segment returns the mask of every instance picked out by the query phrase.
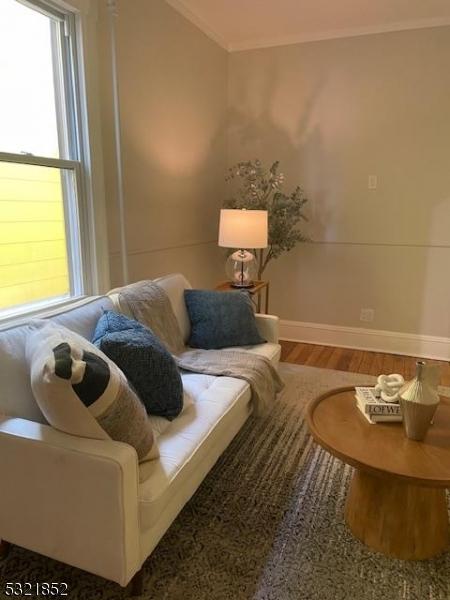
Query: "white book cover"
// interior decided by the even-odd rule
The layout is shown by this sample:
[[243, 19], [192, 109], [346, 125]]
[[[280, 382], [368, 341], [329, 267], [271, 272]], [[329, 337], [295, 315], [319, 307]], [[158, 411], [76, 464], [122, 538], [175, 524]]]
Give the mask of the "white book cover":
[[359, 410], [369, 423], [374, 424], [380, 422], [402, 422], [402, 414], [394, 415], [376, 415], [370, 414], [366, 412], [366, 405], [361, 401], [360, 397], [355, 394], [356, 404]]
[[401, 411], [399, 403], [388, 403], [384, 401], [376, 395], [375, 388], [367, 387], [355, 387], [356, 397], [358, 398], [365, 413], [372, 415], [383, 416], [392, 416], [394, 415], [401, 416]]
[[381, 402], [381, 398], [377, 398], [375, 391], [375, 387], [364, 387], [358, 386], [354, 388], [356, 393], [363, 403], [377, 403]]

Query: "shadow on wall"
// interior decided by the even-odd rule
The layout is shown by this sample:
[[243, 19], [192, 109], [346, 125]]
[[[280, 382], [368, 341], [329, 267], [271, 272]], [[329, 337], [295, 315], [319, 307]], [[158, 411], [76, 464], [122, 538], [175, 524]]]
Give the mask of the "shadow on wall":
[[[302, 245], [271, 263], [267, 273], [272, 282], [272, 310], [285, 319], [448, 336], [448, 322], [442, 331], [430, 315], [436, 305], [433, 294], [448, 292], [429, 263], [428, 249], [432, 242], [430, 229], [433, 216], [433, 205], [440, 203], [435, 194], [422, 212], [419, 227], [414, 220], [414, 203], [424, 200], [415, 197], [411, 207], [398, 197], [382, 198], [391, 208], [391, 214], [380, 215], [380, 209], [368, 203], [364, 160], [369, 163], [380, 158], [372, 156], [364, 138], [365, 133], [356, 127], [351, 111], [357, 111], [359, 120], [364, 118], [365, 84], [358, 81], [355, 89], [349, 90], [321, 65], [313, 85], [310, 80], [303, 87], [290, 64], [287, 68], [281, 58], [272, 60], [269, 68], [256, 60], [245, 69], [237, 68], [233, 74], [228, 122], [229, 138], [229, 164], [258, 157], [267, 164], [279, 159], [286, 178], [286, 190], [300, 182], [310, 200], [308, 213], [312, 223], [304, 228], [315, 243], [308, 246]], [[384, 219], [398, 219], [398, 236], [393, 228], [388, 240], [363, 237], [368, 217], [382, 224]], [[383, 130], [384, 124], [381, 120], [377, 135], [386, 139], [387, 168], [392, 167], [391, 152], [408, 153], [410, 149], [396, 138], [390, 142], [395, 132]], [[375, 323], [360, 323], [359, 316], [362, 307], [375, 307], [377, 315]], [[356, 172], [348, 158], [358, 149], [366, 153]], [[413, 154], [419, 152], [420, 139], [416, 139]], [[336, 131], [331, 133], [325, 129], [331, 124], [336, 126]], [[396, 194], [387, 186], [383, 194]], [[339, 124], [339, 108], [344, 115]], [[287, 281], [290, 293], [285, 293]], [[388, 174], [395, 178], [395, 170]], [[414, 237], [422, 238], [417, 244]]]
[[[249, 83], [243, 77], [237, 92], [239, 108], [231, 106], [228, 112], [228, 135], [230, 140], [229, 147], [239, 148], [239, 154], [233, 150], [233, 155], [228, 157], [229, 163], [259, 158], [268, 166], [276, 160], [280, 160], [282, 173], [286, 176], [285, 191], [299, 184], [307, 191], [314, 188], [314, 198], [310, 198], [308, 209], [310, 218], [317, 212], [308, 228], [310, 236], [314, 239], [321, 239], [327, 236], [328, 211], [333, 211], [332, 205], [326, 206], [332, 192], [328, 185], [337, 179], [338, 173], [330, 171], [330, 162], [324, 145], [319, 123], [314, 120], [314, 108], [320, 97], [325, 86], [325, 77], [317, 81], [313, 89], [298, 107], [298, 120], [296, 126], [289, 129], [276, 121], [273, 109], [276, 103], [277, 89], [282, 75], [274, 64], [270, 70], [264, 71], [259, 80], [255, 79]], [[259, 107], [252, 106], [255, 95], [259, 97]], [[256, 84], [258, 91], [250, 90], [246, 86]], [[321, 212], [315, 211], [316, 204], [321, 206]], [[323, 172], [325, 167], [330, 172]], [[295, 104], [294, 97], [291, 104]]]
[[[324, 145], [320, 125], [314, 118], [315, 106], [326, 86], [326, 77], [322, 78], [316, 82], [312, 90], [298, 107], [298, 117], [295, 127], [288, 128], [279, 123], [274, 117], [274, 107], [282, 74], [276, 65], [272, 64], [270, 69], [253, 76], [251, 82], [242, 76], [234, 91], [237, 100], [228, 110], [229, 154], [229, 166], [241, 160], [260, 158], [267, 167], [275, 160], [280, 160], [281, 170], [285, 175], [285, 191], [298, 184], [303, 187], [309, 200], [305, 210], [309, 221], [303, 228], [312, 241], [327, 239], [328, 230], [336, 205], [332, 184], [339, 175], [330, 168], [331, 163]], [[302, 267], [302, 258], [305, 254], [305, 246], [301, 244], [293, 250], [270, 263], [264, 275], [272, 280], [272, 310], [285, 318], [294, 318], [277, 293], [277, 289], [283, 289], [283, 280], [288, 269], [289, 280], [293, 285], [290, 292], [299, 293], [304, 286], [306, 273]], [[291, 97], [291, 110], [297, 99]], [[258, 98], [258, 106], [255, 107], [254, 98]]]

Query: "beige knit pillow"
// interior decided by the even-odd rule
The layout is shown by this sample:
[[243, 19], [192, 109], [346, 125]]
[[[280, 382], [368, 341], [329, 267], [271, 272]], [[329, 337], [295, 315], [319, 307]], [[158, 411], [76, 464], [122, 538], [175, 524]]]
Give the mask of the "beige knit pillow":
[[159, 454], [144, 406], [129, 385], [124, 374], [111, 360], [92, 344], [84, 338], [66, 328], [51, 322], [43, 321], [34, 321], [27, 343], [26, 353], [30, 369], [32, 389], [37, 402], [47, 421], [55, 428], [70, 434], [97, 439], [111, 439], [129, 444], [135, 448], [139, 461], [157, 458]]

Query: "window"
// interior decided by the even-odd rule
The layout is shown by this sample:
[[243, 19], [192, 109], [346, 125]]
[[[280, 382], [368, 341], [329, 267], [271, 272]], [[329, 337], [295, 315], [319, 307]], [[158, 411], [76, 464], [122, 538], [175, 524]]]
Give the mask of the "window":
[[0, 319], [83, 295], [89, 283], [83, 276], [83, 266], [88, 260], [88, 240], [84, 239], [82, 223], [87, 219], [83, 196], [84, 179], [77, 74], [74, 16], [45, 0], [1, 0], [0, 5]]

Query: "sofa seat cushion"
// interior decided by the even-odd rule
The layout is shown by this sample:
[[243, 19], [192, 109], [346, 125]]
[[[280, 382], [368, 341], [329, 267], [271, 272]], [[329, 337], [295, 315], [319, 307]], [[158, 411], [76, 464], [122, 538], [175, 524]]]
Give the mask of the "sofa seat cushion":
[[281, 351], [281, 346], [276, 343], [267, 342], [267, 343], [260, 344], [252, 346], [247, 346], [223, 348], [223, 350], [238, 351], [242, 351], [254, 353], [267, 358], [272, 362], [276, 368], [280, 359]]
[[[148, 420], [155, 436], [157, 437], [163, 434], [166, 429], [171, 425], [171, 421], [163, 417], [155, 415], [148, 415]], [[190, 394], [188, 394], [184, 389], [183, 394], [183, 406], [181, 414], [190, 408], [194, 403], [194, 402]]]
[[[253, 352], [269, 359], [275, 367], [277, 367], [281, 353], [281, 345], [274, 343], [265, 343], [260, 345], [235, 348], [235, 347], [223, 349], [225, 350]], [[170, 425], [170, 421], [162, 417], [154, 416], [150, 416], [149, 420], [156, 436], [160, 436]], [[208, 385], [211, 378], [211, 376], [196, 374], [195, 378], [191, 376], [192, 377], [185, 379], [188, 386], [192, 385], [188, 381], [194, 381], [198, 382], [203, 381], [204, 385]], [[184, 386], [184, 397], [183, 412], [194, 403], [191, 395]], [[203, 376], [203, 380], [199, 379]]]
[[217, 377], [192, 373], [187, 373], [182, 375], [184, 388], [194, 398], [194, 404], [173, 421], [167, 429], [158, 439], [160, 459], [139, 465], [140, 475], [139, 497], [140, 509], [140, 524], [142, 531], [150, 528], [155, 524], [159, 516], [173, 497], [185, 496], [190, 497], [194, 491], [190, 485], [191, 476], [217, 445], [223, 444], [223, 450], [229, 442], [227, 433], [232, 425], [235, 418], [245, 419], [251, 412], [250, 401], [250, 386], [242, 380], [228, 377]]

